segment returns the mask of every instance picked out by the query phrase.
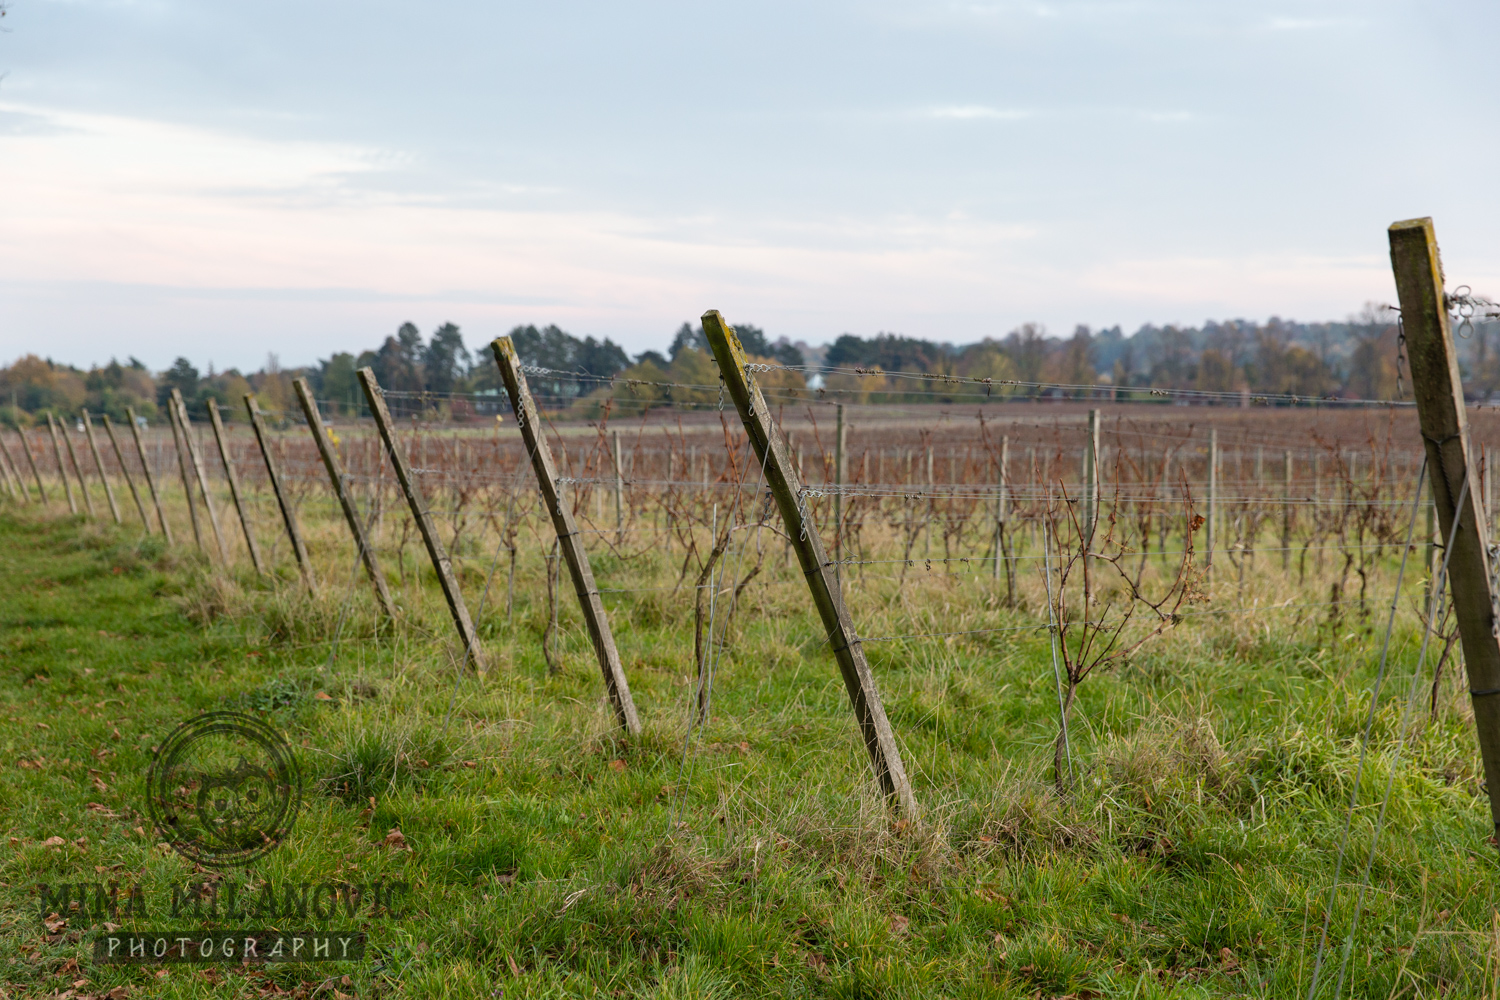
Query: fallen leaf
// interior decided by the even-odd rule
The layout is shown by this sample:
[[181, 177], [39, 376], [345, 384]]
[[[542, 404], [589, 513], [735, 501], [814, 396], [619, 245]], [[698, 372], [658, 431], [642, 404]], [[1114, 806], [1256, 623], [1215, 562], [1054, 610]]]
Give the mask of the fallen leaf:
[[513, 977], [519, 978], [521, 975], [521, 971], [513, 956], [507, 955], [506, 959], [510, 970]]
[[49, 934], [56, 934], [67, 925], [66, 919], [62, 917], [58, 913], [54, 912], [46, 917], [43, 921], [44, 926]]
[[904, 935], [908, 929], [910, 921], [908, 917], [898, 914], [894, 914], [889, 919], [891, 929], [893, 933], [898, 936]]
[[[123, 1000], [130, 995], [130, 986], [119, 986], [109, 991], [106, 995], [110, 1000]], [[167, 970], [161, 970], [164, 972]]]
[[392, 828], [385, 837], [384, 844], [397, 850], [409, 849], [403, 833], [397, 828]]
[[44, 730], [50, 729], [50, 726], [48, 724], [39, 722], [40, 723], [36, 723], [36, 728]]
[[315, 693], [314, 698], [320, 701], [333, 701], [333, 698], [325, 692], [320, 690]]
[[43, 841], [41, 846], [46, 847], [59, 847], [64, 846], [66, 842], [64, 838], [60, 836], [53, 836]]
[[617, 772], [623, 772], [626, 768], [625, 762], [621, 759], [615, 759], [610, 761], [608, 766], [613, 770]]

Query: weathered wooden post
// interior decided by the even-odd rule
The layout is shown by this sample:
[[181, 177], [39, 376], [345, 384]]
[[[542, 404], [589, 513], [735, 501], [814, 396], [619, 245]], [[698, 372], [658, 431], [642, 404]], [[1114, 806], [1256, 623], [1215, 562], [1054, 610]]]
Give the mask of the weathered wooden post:
[[374, 419], [433, 566], [455, 625], [466, 652], [466, 662], [471, 660], [479, 671], [485, 666], [480, 644], [447, 553], [404, 453], [400, 448], [385, 399], [371, 367], [359, 368], [357, 373], [368, 407]]
[[1471, 478], [1469, 428], [1452, 332], [1448, 324], [1448, 298], [1443, 291], [1443, 268], [1431, 219], [1411, 219], [1391, 226], [1391, 259], [1401, 303], [1401, 319], [1412, 366], [1412, 386], [1431, 473], [1430, 478], [1442, 537], [1454, 539], [1454, 550], [1446, 554], [1454, 604], [1475, 719], [1496, 837], [1500, 837], [1500, 595], [1490, 574], [1490, 530]]
[[105, 412], [102, 416], [102, 421], [111, 444], [112, 449], [142, 520], [147, 534], [151, 534], [151, 525], [140, 494], [133, 477], [123, 456], [123, 452], [117, 439], [111, 419]]
[[908, 815], [916, 815], [917, 805], [901, 759], [899, 748], [879, 695], [878, 689], [812, 518], [808, 514], [786, 444], [773, 422], [761, 391], [749, 375], [746, 356], [737, 336], [715, 309], [703, 315], [703, 328], [715, 355], [723, 382], [741, 417], [751, 443], [764, 471], [826, 630], [880, 787]]
[[[86, 512], [91, 520], [96, 514], [77, 457], [71, 434], [63, 421], [58, 421], [58, 428], [67, 452], [70, 464], [78, 483], [79, 490], [83, 498]], [[66, 480], [66, 471], [63, 476]]]
[[29, 497], [24, 483], [15, 468], [10, 456], [8, 447], [0, 437], [0, 466], [7, 489], [15, 498], [24, 502], [29, 502]]
[[[10, 466], [18, 484], [23, 502], [29, 504], [31, 501], [25, 475], [20, 466], [16, 462], [7, 444], [0, 435], [0, 448], [4, 449], [5, 460]], [[27, 445], [23, 434], [21, 441], [23, 450], [27, 450]], [[28, 451], [28, 460], [30, 456]]]
[[84, 410], [81, 415], [87, 438], [100, 480], [103, 487], [112, 516], [117, 525], [123, 524], [118, 506], [104, 468], [94, 432], [90, 415], [88, 411]]
[[213, 502], [202, 458], [195, 440], [192, 435], [189, 417], [180, 389], [173, 388], [171, 398], [176, 407], [184, 439], [187, 446], [187, 454], [201, 492], [204, 505], [222, 561], [227, 568], [230, 562], [229, 550], [222, 533], [215, 506]]
[[209, 399], [206, 404], [208, 409], [217, 447], [244, 535], [254, 568], [259, 575], [266, 575], [266, 570], [250, 522], [235, 469], [232, 463], [229, 449], [227, 443], [217, 400]]
[[383, 573], [380, 568], [373, 547], [368, 541], [357, 510], [347, 488], [347, 482], [307, 382], [305, 378], [293, 379], [293, 386], [355, 542], [361, 559], [376, 593], [382, 612], [390, 619], [396, 618], [396, 608]]
[[128, 407], [126, 413], [143, 472], [164, 537], [168, 544], [174, 543], [169, 524], [166, 520], [155, 477], [145, 449], [139, 427], [139, 421], [133, 409]]
[[1495, 835], [1500, 838], [1500, 597], [1491, 574], [1488, 529], [1472, 480], [1470, 441], [1456, 351], [1452, 341], [1439, 252], [1430, 217], [1395, 223], [1389, 228], [1389, 241], [1421, 432], [1431, 473], [1429, 479], [1443, 539], [1452, 538], [1453, 551], [1446, 554], [1453, 606], [1458, 625]]
[[512, 341], [506, 336], [492, 341], [492, 350], [507, 390], [526, 449], [530, 456], [544, 502], [551, 517], [563, 558], [567, 564], [584, 619], [594, 646], [608, 696], [620, 726], [632, 734], [641, 732], [641, 725], [601, 598], [570, 506], [564, 502], [558, 482], [551, 450], [544, 436], [540, 418]]
[[68, 504], [70, 513], [76, 515], [78, 511], [77, 503], [74, 498], [71, 485], [67, 477], [62, 454], [62, 447], [53, 413], [49, 411], [47, 415], [48, 426], [53, 446], [60, 481], [63, 487]]
[[1088, 432], [1085, 457], [1085, 486], [1083, 532], [1083, 549], [1086, 556], [1090, 551], [1099, 514], [1100, 434], [1100, 410], [1090, 409], [1088, 413]]
[[271, 450], [261, 413], [252, 394], [246, 393], [243, 398], [267, 471], [268, 476], [304, 582], [310, 593], [316, 594], [316, 584], [309, 558], [292, 505], [283, 488], [280, 472]]
[[20, 440], [21, 449], [27, 460], [28, 465], [37, 484], [41, 503], [45, 504], [48, 502], [45, 487], [25, 432], [18, 428], [18, 436]]
[[174, 401], [169, 396], [167, 406], [173, 434], [180, 475], [183, 486], [196, 547], [201, 551], [205, 551], [196, 503], [193, 497], [192, 482], [185, 440], [186, 433], [181, 421]]

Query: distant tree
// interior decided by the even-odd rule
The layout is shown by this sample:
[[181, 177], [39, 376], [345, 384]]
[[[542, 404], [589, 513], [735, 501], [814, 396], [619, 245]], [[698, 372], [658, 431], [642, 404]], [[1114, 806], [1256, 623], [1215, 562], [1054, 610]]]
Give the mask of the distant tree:
[[387, 338], [378, 351], [362, 353], [357, 362], [360, 367], [370, 366], [381, 387], [387, 390], [412, 392], [424, 390], [424, 379], [421, 362], [422, 344], [420, 333], [414, 324], [407, 322], [399, 328], [396, 336]]
[[630, 360], [624, 350], [607, 338], [600, 342], [589, 336], [575, 346], [574, 366], [579, 370], [597, 376], [605, 377], [612, 376], [630, 366]]
[[646, 350], [637, 355], [634, 360], [634, 364], [638, 366], [649, 363], [660, 369], [665, 369], [669, 363], [668, 359], [659, 352], [652, 350]]
[[358, 413], [361, 394], [356, 372], [356, 359], [351, 353], [339, 352], [320, 362], [316, 378], [318, 393], [321, 398], [331, 401], [349, 413]]
[[171, 394], [171, 390], [175, 388], [180, 391], [185, 401], [196, 399], [200, 381], [199, 371], [184, 357], [178, 357], [173, 364], [158, 380], [158, 405], [164, 407]]
[[[688, 323], [683, 323], [675, 335], [669, 349], [669, 357], [675, 360], [679, 352], [684, 348], [691, 348], [710, 354], [711, 350], [701, 326], [696, 329], [692, 328]], [[737, 334], [740, 328], [736, 328]]]
[[1048, 351], [1044, 325], [1028, 322], [1008, 334], [1002, 342], [1004, 351], [1011, 358], [1016, 370], [1016, 377], [1019, 381], [1032, 383], [1041, 381]]
[[451, 323], [445, 323], [435, 331], [429, 344], [422, 350], [421, 357], [426, 389], [438, 393], [450, 393], [467, 372], [471, 364], [470, 354], [464, 345], [459, 327]]

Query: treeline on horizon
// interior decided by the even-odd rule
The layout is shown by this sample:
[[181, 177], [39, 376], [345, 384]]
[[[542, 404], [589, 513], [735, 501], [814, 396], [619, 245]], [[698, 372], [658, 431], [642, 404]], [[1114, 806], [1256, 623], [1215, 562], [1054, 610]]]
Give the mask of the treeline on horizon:
[[[975, 385], [886, 377], [884, 371], [991, 380], [983, 394], [994, 399], [1097, 398], [1110, 388], [1115, 399], [1150, 398], [1150, 390], [1192, 390], [1269, 397], [1393, 399], [1397, 396], [1397, 328], [1393, 315], [1368, 305], [1359, 316], [1331, 323], [1210, 321], [1199, 327], [1145, 325], [1128, 336], [1117, 326], [1096, 331], [1080, 324], [1069, 337], [1052, 337], [1038, 324], [1027, 323], [1003, 336], [960, 346], [883, 332], [868, 338], [845, 334], [820, 347], [768, 336], [752, 324], [735, 327], [749, 356], [771, 368], [756, 375], [767, 388], [867, 403], [951, 402], [976, 398]], [[291, 380], [305, 376], [329, 415], [355, 416], [364, 411], [355, 371], [368, 365], [387, 392], [410, 394], [431, 412], [456, 420], [494, 410], [485, 400], [504, 393], [497, 368], [486, 348], [470, 351], [458, 326], [445, 322], [428, 339], [409, 321], [375, 349], [338, 353], [304, 368], [282, 369], [273, 354], [258, 372], [198, 370], [187, 357], [154, 374], [134, 357], [85, 370], [28, 354], [0, 371], [0, 424], [28, 427], [47, 416], [73, 417], [85, 410], [125, 420], [127, 408], [153, 421], [175, 388], [196, 416], [216, 401], [227, 420], [244, 420], [243, 395], [252, 392], [269, 415], [285, 418], [297, 409]], [[702, 405], [718, 399], [718, 373], [701, 329], [683, 323], [665, 350], [630, 355], [610, 338], [576, 337], [553, 325], [516, 327], [510, 334], [525, 365], [582, 377], [533, 373], [528, 378], [541, 405], [595, 413], [609, 400], [615, 412], [639, 412], [643, 408]], [[1500, 324], [1481, 323], [1459, 344], [1466, 391], [1484, 398], [1500, 388], [1500, 360], [1487, 349]]]

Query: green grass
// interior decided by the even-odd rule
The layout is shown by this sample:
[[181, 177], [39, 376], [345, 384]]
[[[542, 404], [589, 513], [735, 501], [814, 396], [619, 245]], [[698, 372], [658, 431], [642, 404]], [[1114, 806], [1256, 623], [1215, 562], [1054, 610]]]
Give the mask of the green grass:
[[[1060, 797], [1049, 774], [1057, 700], [1045, 637], [1023, 632], [871, 646], [871, 658], [924, 811], [919, 822], [897, 821], [876, 795], [837, 672], [796, 580], [777, 578], [739, 613], [732, 651], [716, 681], [713, 722], [684, 744], [692, 636], [691, 598], [653, 591], [608, 600], [646, 733], [632, 740], [615, 735], [575, 609], [563, 606], [562, 671], [549, 676], [538, 645], [546, 614], [536, 575], [522, 576], [514, 624], [485, 613], [490, 672], [460, 683], [450, 724], [455, 652], [444, 620], [430, 600], [397, 629], [378, 628], [361, 585], [331, 666], [329, 639], [340, 621], [347, 563], [316, 602], [246, 577], [228, 579], [196, 559], [78, 519], [35, 520], [0, 515], [5, 600], [0, 605], [0, 809], [5, 829], [0, 956], [5, 995], [97, 994], [128, 985], [136, 996], [258, 996], [328, 987], [357, 996], [1304, 997], [1354, 770], [1378, 639], [1367, 622], [1289, 626], [1273, 616], [1193, 620], [1119, 670], [1085, 682], [1074, 719], [1076, 790]], [[348, 966], [144, 970], [91, 966], [88, 943], [100, 922], [77, 912], [53, 935], [41, 925], [37, 884], [113, 880], [144, 885], [155, 911], [121, 923], [146, 929], [198, 927], [158, 905], [195, 873], [159, 843], [144, 816], [143, 781], [152, 748], [183, 718], [216, 707], [263, 713], [297, 746], [308, 789], [294, 836], [237, 880], [409, 882], [413, 912], [404, 920], [366, 920], [371, 956]], [[1419, 728], [1399, 766], [1344, 989], [1347, 997], [1497, 996], [1497, 865], [1471, 722], [1453, 688]], [[936, 573], [907, 596], [930, 620], [1030, 621], [997, 608], [991, 580]], [[1361, 802], [1377, 802], [1391, 771], [1400, 708], [1388, 697], [1377, 722]], [[1373, 807], [1364, 807], [1350, 836], [1355, 879], [1372, 836]], [[1409, 672], [1419, 636], [1398, 629], [1392, 674]], [[1333, 966], [1354, 901], [1347, 892], [1334, 909]], [[626, 569], [599, 557], [601, 580]], [[386, 846], [398, 828], [411, 850]]]

